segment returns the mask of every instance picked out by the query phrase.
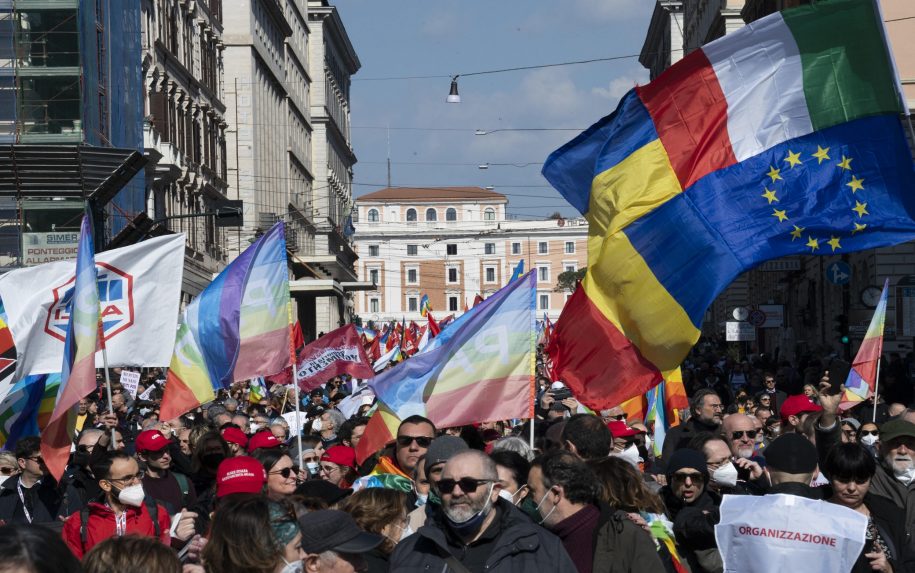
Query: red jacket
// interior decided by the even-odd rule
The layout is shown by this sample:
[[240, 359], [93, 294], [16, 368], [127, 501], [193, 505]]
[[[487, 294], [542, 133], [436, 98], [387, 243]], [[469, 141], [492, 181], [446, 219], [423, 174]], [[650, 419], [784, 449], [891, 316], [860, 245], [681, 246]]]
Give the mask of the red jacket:
[[[81, 535], [81, 512], [77, 512], [69, 516], [64, 523], [62, 535], [65, 542], [77, 558], [81, 559], [95, 545], [107, 539], [116, 535], [116, 526], [115, 513], [106, 505], [93, 502], [88, 504], [89, 514], [85, 547], [82, 542]], [[126, 533], [154, 537], [155, 533], [155, 527], [148, 509], [145, 503], [139, 507], [127, 506]], [[170, 534], [171, 520], [167, 511], [162, 505], [158, 505], [159, 540], [166, 545], [170, 544]]]

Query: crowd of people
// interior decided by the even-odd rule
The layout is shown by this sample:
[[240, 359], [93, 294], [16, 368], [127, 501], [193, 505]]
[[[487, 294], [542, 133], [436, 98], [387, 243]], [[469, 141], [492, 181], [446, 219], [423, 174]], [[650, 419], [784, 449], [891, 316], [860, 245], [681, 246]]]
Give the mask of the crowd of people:
[[867, 517], [866, 542], [852, 571], [915, 572], [915, 419], [907, 367], [887, 359], [888, 397], [840, 413], [839, 381], [830, 378], [828, 362], [807, 356], [796, 364], [720, 359], [713, 351], [695, 352], [682, 367], [689, 405], [660, 444], [653, 444], [652, 423], [630, 417], [622, 406], [594, 412], [582, 407], [568, 389], [539, 370], [535, 420], [486, 421], [460, 428], [440, 428], [421, 415], [402, 419], [393, 442], [366, 460], [357, 460], [356, 450], [369, 422], [371, 399], [352, 404], [353, 381], [340, 376], [301, 397], [303, 419], [289, 416], [295, 404], [291, 387], [275, 384], [263, 396], [241, 383], [221, 392], [215, 401], [173, 420], [158, 419], [162, 371], [146, 370], [135, 398], [114, 379], [110, 409], [101, 376], [98, 392], [81, 401], [70, 464], [60, 483], [50, 476], [42, 459], [39, 436], [22, 438], [0, 456], [0, 571], [117, 573], [122, 572], [292, 573], [301, 571], [602, 572], [722, 572], [725, 568], [715, 532], [724, 495], [757, 496], [780, 493], [844, 506]]

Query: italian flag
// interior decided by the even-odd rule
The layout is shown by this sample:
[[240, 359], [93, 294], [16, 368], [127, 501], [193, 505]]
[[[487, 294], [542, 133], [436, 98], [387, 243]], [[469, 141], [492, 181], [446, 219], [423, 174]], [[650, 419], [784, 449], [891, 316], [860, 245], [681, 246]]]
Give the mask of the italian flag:
[[[893, 65], [890, 61], [879, 14], [873, 0], [821, 0], [815, 4], [771, 14], [696, 50], [649, 84], [636, 89], [652, 118], [683, 189], [709, 173], [741, 162], [783, 142], [858, 118], [887, 113], [900, 113], [902, 109]], [[847, 42], [837, 44], [835, 38], [844, 38]]]

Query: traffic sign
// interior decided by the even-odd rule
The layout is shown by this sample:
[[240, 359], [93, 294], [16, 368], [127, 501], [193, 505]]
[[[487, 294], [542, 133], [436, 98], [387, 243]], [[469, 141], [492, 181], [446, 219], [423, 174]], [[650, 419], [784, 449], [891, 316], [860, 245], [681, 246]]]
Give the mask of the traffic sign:
[[851, 276], [851, 267], [846, 263], [839, 260], [828, 265], [825, 272], [828, 281], [836, 285], [843, 285], [849, 283]]
[[726, 341], [730, 342], [751, 341], [756, 341], [756, 330], [751, 324], [744, 322], [726, 321]]
[[753, 309], [749, 314], [747, 320], [748, 323], [755, 327], [760, 327], [766, 323], [767, 317], [766, 313], [757, 309]]

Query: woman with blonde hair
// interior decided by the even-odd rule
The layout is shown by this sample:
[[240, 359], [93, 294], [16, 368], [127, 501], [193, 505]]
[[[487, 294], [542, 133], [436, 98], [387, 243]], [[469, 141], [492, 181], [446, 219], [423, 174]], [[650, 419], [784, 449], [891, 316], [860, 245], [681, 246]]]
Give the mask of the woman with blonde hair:
[[410, 528], [406, 508], [407, 494], [397, 490], [381, 488], [367, 488], [357, 492], [343, 501], [340, 509], [350, 514], [361, 529], [366, 532], [380, 534], [384, 538], [381, 544], [370, 553], [365, 554], [369, 573], [385, 573], [389, 571], [389, 558], [398, 542], [413, 533]]

